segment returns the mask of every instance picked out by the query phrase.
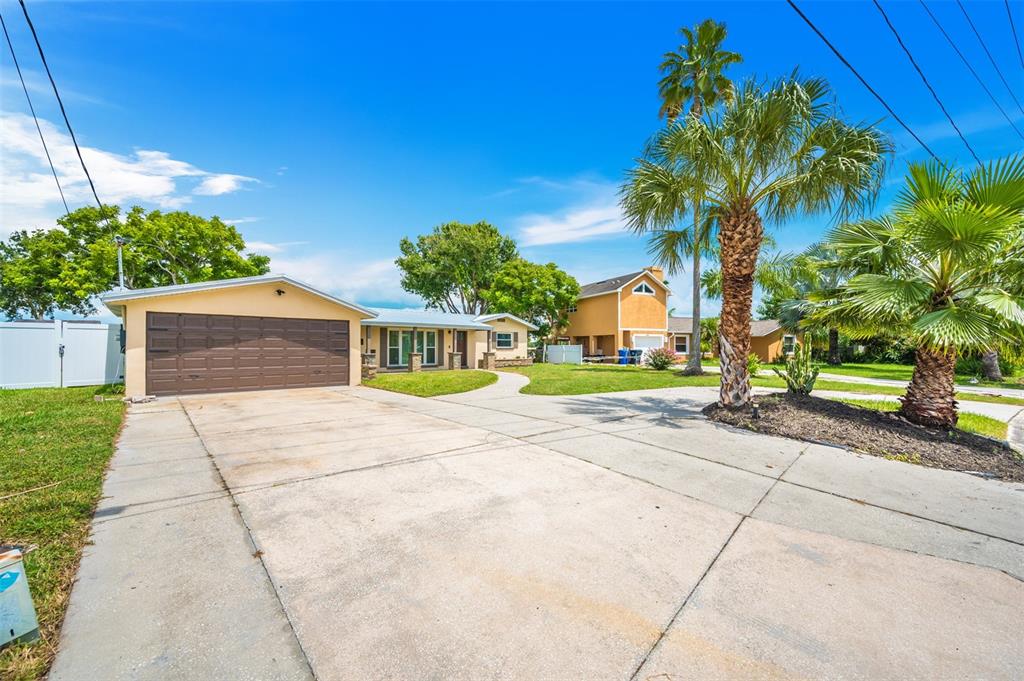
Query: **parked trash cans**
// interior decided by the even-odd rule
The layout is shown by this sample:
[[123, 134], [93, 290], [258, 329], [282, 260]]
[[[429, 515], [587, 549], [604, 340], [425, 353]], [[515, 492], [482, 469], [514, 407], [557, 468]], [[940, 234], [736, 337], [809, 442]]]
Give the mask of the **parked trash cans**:
[[39, 639], [38, 625], [29, 589], [22, 559], [23, 555], [18, 547], [0, 546], [0, 650], [16, 643], [25, 643]]
[[618, 351], [618, 364], [623, 365], [628, 364], [628, 354], [629, 350], [626, 348], [620, 348]]

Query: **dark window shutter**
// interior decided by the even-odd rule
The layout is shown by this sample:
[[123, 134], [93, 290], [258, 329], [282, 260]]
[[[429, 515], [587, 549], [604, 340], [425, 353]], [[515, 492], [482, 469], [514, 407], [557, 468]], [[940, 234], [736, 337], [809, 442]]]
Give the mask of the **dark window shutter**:
[[513, 344], [514, 348], [518, 348], [519, 338], [519, 332], [513, 332]]
[[380, 337], [377, 358], [378, 356], [378, 367], [387, 367], [389, 354], [388, 351], [388, 335], [387, 328], [383, 327], [380, 330]]

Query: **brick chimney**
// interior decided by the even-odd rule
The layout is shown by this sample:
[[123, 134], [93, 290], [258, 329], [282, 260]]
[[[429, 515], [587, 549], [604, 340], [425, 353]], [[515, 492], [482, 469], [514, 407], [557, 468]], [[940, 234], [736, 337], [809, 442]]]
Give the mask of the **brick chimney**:
[[646, 271], [650, 272], [652, 276], [658, 280], [658, 281], [663, 283], [665, 278], [663, 269], [661, 267], [652, 265], [644, 268]]

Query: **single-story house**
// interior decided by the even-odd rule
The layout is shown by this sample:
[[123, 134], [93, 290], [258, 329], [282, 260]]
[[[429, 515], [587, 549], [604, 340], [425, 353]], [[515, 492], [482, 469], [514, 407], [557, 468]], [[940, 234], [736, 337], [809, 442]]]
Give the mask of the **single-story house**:
[[[792, 354], [799, 339], [797, 335], [792, 334], [784, 330], [779, 320], [770, 319], [751, 321], [751, 352], [757, 354], [762, 362], [773, 362], [782, 356]], [[669, 338], [666, 347], [680, 355], [688, 355], [691, 346], [692, 324], [692, 317], [679, 317], [669, 316], [668, 321], [668, 330]]]
[[162, 395], [359, 384], [364, 360], [386, 370], [418, 370], [424, 368], [496, 367], [504, 364], [528, 362], [527, 335], [537, 327], [509, 314], [463, 315], [422, 311], [372, 309], [336, 297], [285, 275], [268, 275], [140, 289], [117, 289], [100, 296], [101, 301], [125, 322], [125, 379], [127, 396]]
[[795, 351], [798, 340], [798, 336], [786, 331], [777, 319], [751, 321], [751, 352], [757, 354], [762, 362], [773, 362], [782, 357], [790, 355]]

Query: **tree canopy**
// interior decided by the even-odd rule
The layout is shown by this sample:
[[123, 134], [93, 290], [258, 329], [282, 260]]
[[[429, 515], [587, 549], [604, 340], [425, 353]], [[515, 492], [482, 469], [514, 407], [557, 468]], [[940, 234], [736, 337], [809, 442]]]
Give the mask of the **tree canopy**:
[[498, 272], [486, 297], [492, 312], [506, 312], [530, 321], [539, 327], [538, 332], [542, 337], [549, 337], [568, 324], [568, 307], [577, 300], [580, 288], [576, 279], [559, 268], [553, 263], [539, 264], [519, 258], [506, 263]]
[[0, 310], [9, 317], [16, 317], [27, 312], [32, 318], [41, 318], [59, 310], [85, 315], [96, 312], [95, 296], [117, 285], [117, 247], [113, 238], [118, 235], [128, 240], [123, 252], [125, 284], [132, 289], [262, 274], [269, 271], [269, 257], [245, 252], [245, 242], [238, 230], [217, 217], [205, 218], [181, 211], [167, 213], [134, 207], [123, 216], [117, 205], [100, 208], [83, 207], [58, 219], [58, 228], [16, 231], [4, 242], [0, 242]]
[[455, 313], [482, 314], [488, 311], [488, 292], [502, 267], [519, 256], [514, 240], [501, 234], [498, 229], [486, 222], [471, 224], [449, 222], [436, 227], [431, 233], [417, 237], [416, 242], [404, 237], [400, 243], [401, 256], [395, 261], [402, 273], [401, 284], [404, 290], [422, 296], [427, 307]]

